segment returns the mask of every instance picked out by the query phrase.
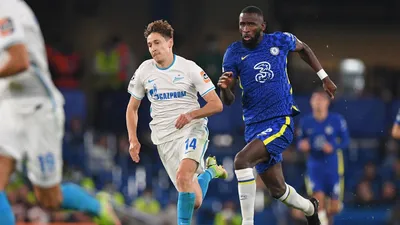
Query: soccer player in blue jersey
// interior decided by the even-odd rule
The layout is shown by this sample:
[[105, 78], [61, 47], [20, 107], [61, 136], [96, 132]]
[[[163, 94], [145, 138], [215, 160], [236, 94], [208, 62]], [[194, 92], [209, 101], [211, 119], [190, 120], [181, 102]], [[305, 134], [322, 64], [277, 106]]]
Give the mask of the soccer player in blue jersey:
[[[333, 216], [340, 211], [341, 199], [343, 191], [343, 180], [344, 166], [342, 150], [348, 147], [350, 139], [345, 119], [339, 114], [329, 112], [330, 99], [326, 95], [323, 90], [316, 90], [313, 94], [310, 100], [312, 110], [311, 114], [301, 118], [298, 129], [298, 141], [297, 148], [301, 151], [309, 154], [307, 162], [307, 182], [310, 195], [319, 200], [319, 217], [322, 225], [333, 224]], [[328, 208], [325, 202], [326, 197], [330, 197], [330, 204]]]
[[392, 128], [392, 137], [396, 139], [400, 139], [400, 108], [396, 117], [396, 119]]
[[291, 143], [293, 139], [293, 116], [299, 113], [293, 101], [292, 90], [286, 70], [286, 64], [288, 53], [292, 51], [298, 52], [302, 58], [314, 69], [321, 79], [326, 91], [332, 99], [337, 88], [324, 71], [318, 60], [310, 48], [290, 33], [277, 32], [272, 34], [264, 34], [266, 24], [263, 17], [263, 12], [255, 6], [248, 6], [241, 11], [239, 18], [239, 29], [242, 40], [231, 44], [225, 52], [223, 64], [223, 73], [219, 80], [218, 85], [221, 89], [221, 99], [225, 105], [230, 105], [235, 101], [234, 88], [237, 79], [242, 89], [242, 99], [245, 128], [245, 139], [248, 144], [236, 155], [234, 163], [238, 184], [242, 216], [242, 225], [254, 225], [254, 207], [256, 188], [252, 168], [255, 166], [258, 173], [273, 197], [280, 200], [288, 206], [302, 210], [305, 214], [309, 225], [315, 225], [321, 224], [318, 217], [318, 201], [314, 198], [308, 200], [299, 195], [294, 188], [285, 183], [281, 165], [282, 159], [282, 153]]

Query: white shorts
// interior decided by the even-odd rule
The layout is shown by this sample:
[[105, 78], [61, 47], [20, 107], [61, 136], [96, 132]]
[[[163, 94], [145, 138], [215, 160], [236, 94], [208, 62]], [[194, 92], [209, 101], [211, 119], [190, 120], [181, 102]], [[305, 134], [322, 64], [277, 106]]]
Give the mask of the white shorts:
[[198, 163], [198, 167], [196, 172], [194, 178], [200, 174], [204, 172], [204, 155], [207, 149], [209, 141], [208, 138], [208, 127], [204, 124], [196, 124], [198, 125], [193, 125], [193, 127], [188, 134], [175, 140], [157, 145], [158, 152], [161, 160], [173, 184], [177, 189], [176, 180], [176, 174], [180, 164], [181, 160], [187, 158], [192, 159]]
[[42, 105], [29, 114], [17, 112], [11, 105], [0, 102], [0, 155], [10, 156], [17, 161], [21, 160], [26, 156], [27, 162], [28, 177], [33, 184], [42, 187], [50, 187], [60, 183], [62, 178], [62, 141], [64, 134], [64, 120], [65, 120], [63, 108], [55, 109], [48, 107], [47, 108]]

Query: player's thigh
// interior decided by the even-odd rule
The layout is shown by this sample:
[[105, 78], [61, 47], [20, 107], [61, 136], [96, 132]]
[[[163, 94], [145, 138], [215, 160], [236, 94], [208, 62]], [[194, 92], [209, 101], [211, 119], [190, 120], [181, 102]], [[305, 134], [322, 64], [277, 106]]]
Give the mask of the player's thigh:
[[262, 125], [263, 131], [257, 134], [256, 139], [264, 145], [264, 149], [267, 153], [267, 159], [264, 158], [256, 164], [256, 169], [259, 174], [261, 174], [268, 170], [272, 166], [279, 163], [283, 161], [282, 153], [289, 147], [292, 142], [293, 138], [293, 122], [291, 117], [287, 116], [288, 117], [282, 117], [266, 122]]
[[22, 115], [17, 113], [13, 109], [13, 107], [4, 102], [0, 101], [0, 163], [1, 167], [0, 172], [0, 191], [4, 190], [8, 183], [9, 179], [15, 168], [15, 162], [21, 160], [24, 154], [24, 151], [21, 144], [25, 142], [24, 129], [24, 121]]
[[208, 137], [208, 130], [206, 126], [202, 124], [194, 126], [189, 133], [182, 138], [182, 140], [180, 152], [182, 153], [180, 159], [181, 161], [185, 160], [185, 166], [189, 166], [189, 169], [194, 165], [196, 165], [195, 173], [198, 174], [204, 172], [204, 156], [207, 150], [209, 142]]
[[35, 115], [31, 120], [27, 122], [27, 131], [28, 141], [26, 146], [28, 159], [27, 163], [28, 177], [33, 184], [38, 187], [47, 188], [53, 187], [60, 183], [62, 178], [62, 167], [63, 163], [62, 158], [62, 141], [64, 133], [64, 115], [62, 110], [49, 110], [43, 109], [43, 111], [37, 111]]
[[329, 179], [328, 180], [327, 185], [327, 193], [328, 193], [331, 200], [330, 207], [330, 211], [332, 214], [336, 214], [340, 212], [341, 208], [342, 197], [344, 189], [344, 178], [337, 173], [333, 173], [325, 178]]
[[170, 142], [164, 143], [157, 145], [157, 149], [159, 154], [159, 156], [166, 171], [171, 181], [177, 190], [176, 178], [176, 176], [180, 163], [180, 153], [178, 150], [179, 148], [175, 145], [178, 145], [180, 142], [176, 140]]

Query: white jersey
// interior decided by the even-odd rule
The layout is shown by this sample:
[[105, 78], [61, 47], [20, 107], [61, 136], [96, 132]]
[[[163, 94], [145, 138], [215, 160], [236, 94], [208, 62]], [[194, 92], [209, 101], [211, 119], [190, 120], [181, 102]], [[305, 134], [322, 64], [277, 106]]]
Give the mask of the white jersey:
[[0, 0], [0, 54], [4, 53], [10, 46], [21, 43], [25, 45], [28, 51], [30, 59], [30, 66], [28, 70], [16, 75], [5, 78], [0, 78], [0, 103], [8, 101], [12, 103], [16, 110], [25, 111], [30, 111], [39, 103], [45, 106], [62, 106], [64, 103], [64, 98], [55, 86], [52, 81], [48, 66], [47, 57], [43, 37], [37, 20], [34, 14], [28, 5], [24, 1], [18, 0]]
[[198, 100], [197, 93], [203, 96], [215, 89], [215, 87], [205, 72], [194, 62], [174, 54], [174, 61], [168, 68], [162, 69], [157, 67], [155, 61], [152, 59], [144, 61], [136, 71], [131, 80], [127, 91], [136, 99], [141, 100], [146, 94], [151, 104], [150, 110], [152, 119], [150, 126], [152, 133], [151, 137], [154, 144], [158, 145], [175, 139], [187, 135], [193, 125], [207, 125], [207, 118], [197, 119], [186, 125], [180, 130], [175, 128], [176, 121], [180, 114], [186, 113], [200, 108]]

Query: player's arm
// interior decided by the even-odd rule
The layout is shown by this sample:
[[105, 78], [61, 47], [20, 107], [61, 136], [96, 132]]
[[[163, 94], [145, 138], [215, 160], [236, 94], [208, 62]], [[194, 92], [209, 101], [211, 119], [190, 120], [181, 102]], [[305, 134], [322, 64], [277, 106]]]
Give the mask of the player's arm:
[[215, 91], [214, 89], [203, 96], [203, 98], [206, 102], [206, 103], [202, 108], [180, 115], [177, 120], [175, 126], [177, 129], [181, 129], [185, 125], [194, 119], [198, 119], [210, 116], [220, 112], [223, 110], [223, 106], [221, 101]]
[[398, 139], [400, 139], [400, 109], [396, 117], [396, 120], [392, 128], [392, 129], [391, 133], [393, 138]]
[[234, 55], [232, 52], [231, 47], [230, 49], [229, 46], [224, 55], [223, 63], [222, 67], [223, 69], [223, 73], [219, 79], [217, 86], [220, 87], [220, 95], [222, 102], [226, 105], [230, 105], [235, 101], [235, 97], [234, 93], [236, 85], [236, 78], [238, 74], [236, 65], [235, 64]]
[[191, 79], [196, 89], [201, 96], [206, 102], [206, 103], [202, 108], [180, 115], [177, 120], [175, 126], [179, 130], [194, 119], [198, 119], [202, 118], [207, 117], [220, 112], [224, 109], [221, 101], [215, 91], [215, 87], [211, 80], [205, 72], [197, 65], [193, 62], [191, 66], [192, 68], [190, 73]]
[[23, 42], [24, 35], [23, 28], [17, 18], [11, 15], [8, 11], [4, 11], [0, 10], [0, 78], [12, 76], [28, 69], [29, 67], [29, 55], [27, 50]]
[[141, 101], [145, 94], [145, 90], [140, 78], [141, 70], [140, 66], [132, 77], [128, 87], [128, 91], [131, 95], [131, 97], [127, 107], [126, 114], [126, 123], [128, 132], [129, 144], [130, 142], [129, 152], [133, 161], [137, 163], [140, 161], [139, 154], [141, 146], [138, 140], [137, 135], [138, 111]]
[[288, 38], [288, 42], [294, 41], [295, 43], [295, 48], [290, 50], [297, 52], [303, 60], [304, 61], [313, 68], [313, 69], [317, 74], [322, 81], [325, 90], [332, 99], [333, 99], [337, 88], [333, 81], [332, 81], [322, 67], [318, 59], [311, 48], [305, 43], [301, 41], [296, 37], [292, 34], [287, 33]]
[[0, 77], [2, 78], [12, 76], [28, 69], [29, 67], [29, 57], [28, 53], [24, 44], [16, 44], [11, 46], [6, 50], [4, 52], [0, 53]]
[[340, 129], [339, 136], [340, 142], [336, 144], [335, 148], [338, 149], [343, 149], [341, 150], [348, 148], [348, 147], [350, 143], [350, 137], [348, 129], [346, 120], [341, 116], [339, 118], [339, 131]]

